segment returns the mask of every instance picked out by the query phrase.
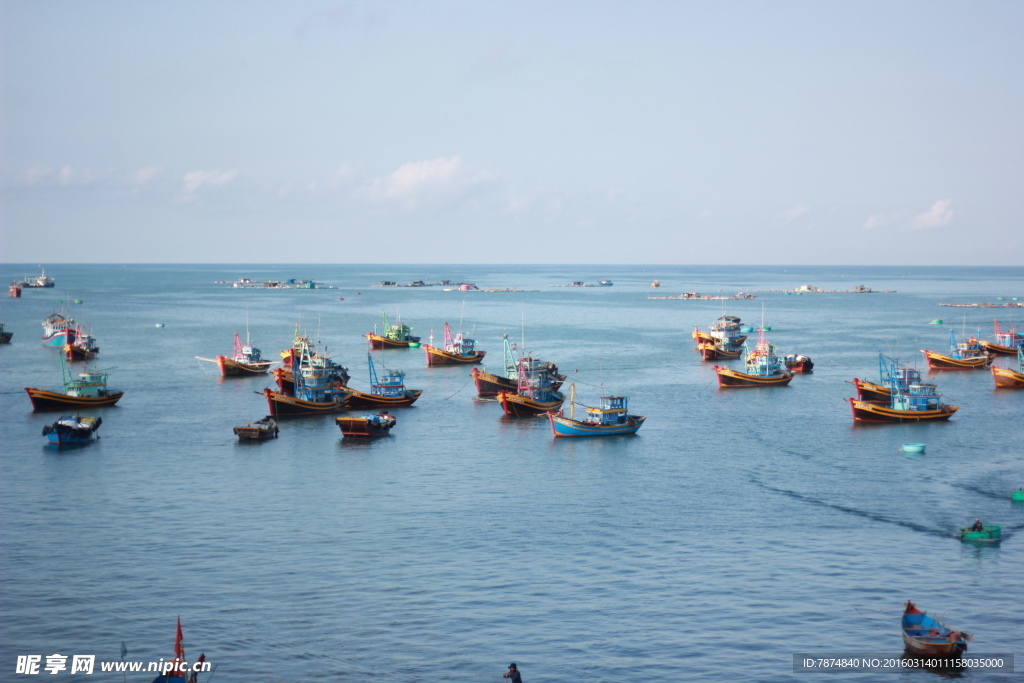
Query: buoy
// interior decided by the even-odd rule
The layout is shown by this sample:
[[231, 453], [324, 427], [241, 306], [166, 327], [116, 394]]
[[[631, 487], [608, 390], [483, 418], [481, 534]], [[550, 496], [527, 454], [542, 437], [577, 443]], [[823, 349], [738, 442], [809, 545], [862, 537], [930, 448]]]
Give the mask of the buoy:
[[929, 324], [935, 325], [939, 325], [943, 324], [943, 320], [939, 319], [931, 320]]
[[926, 448], [926, 444], [920, 443], [913, 443], [909, 444], [903, 444], [901, 450], [905, 453], [910, 453], [919, 454], [924, 453]]
[[165, 325], [162, 323], [158, 323], [154, 325], [158, 328], [163, 328]]

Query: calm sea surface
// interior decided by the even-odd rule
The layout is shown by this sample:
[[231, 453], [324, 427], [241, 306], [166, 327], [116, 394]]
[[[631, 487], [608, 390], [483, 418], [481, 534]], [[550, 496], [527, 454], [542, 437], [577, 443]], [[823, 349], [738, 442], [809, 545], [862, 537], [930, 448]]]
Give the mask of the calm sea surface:
[[[48, 268], [58, 287], [0, 301], [0, 319], [15, 336], [0, 352], [2, 495], [0, 499], [0, 680], [12, 680], [18, 654], [88, 654], [115, 661], [124, 640], [130, 661], [170, 658], [179, 614], [190, 659], [202, 651], [219, 666], [213, 681], [494, 681], [515, 660], [527, 681], [815, 680], [824, 677], [791, 672], [793, 652], [900, 653], [899, 610], [906, 599], [976, 636], [970, 652], [1024, 654], [1024, 506], [1010, 504], [1009, 491], [1024, 484], [1024, 391], [994, 390], [991, 374], [979, 371], [932, 374], [947, 402], [961, 406], [948, 424], [853, 426], [849, 404], [854, 376], [877, 381], [879, 350], [924, 366], [920, 349], [948, 349], [949, 324], [990, 337], [993, 317], [1021, 325], [1024, 310], [943, 308], [938, 303], [1024, 298], [1024, 268], [372, 266], [61, 266]], [[279, 440], [238, 444], [231, 428], [267, 414], [263, 378], [225, 379], [193, 357], [230, 354], [233, 332], [245, 333], [246, 308], [253, 342], [269, 357], [288, 347], [296, 322], [352, 372], [354, 388], [366, 387], [366, 339], [384, 310], [425, 336], [442, 334], [445, 320], [476, 337], [491, 369], [500, 367], [503, 332], [575, 377], [580, 401], [594, 404], [601, 386], [629, 397], [632, 410], [649, 418], [636, 437], [554, 441], [546, 419], [503, 420], [497, 403], [477, 401], [467, 367], [427, 369], [422, 350], [374, 351], [378, 366], [406, 370], [408, 386], [426, 390], [415, 407], [400, 410], [393, 436], [368, 443], [343, 440], [332, 417], [297, 418], [283, 423]], [[727, 302], [725, 312], [757, 325], [763, 312], [779, 350], [811, 355], [816, 369], [785, 388], [718, 390], [711, 365], [699, 362], [689, 332], [722, 316], [722, 302], [648, 299], [688, 291], [716, 294], [804, 285], [843, 290], [859, 284], [895, 293], [783, 295]], [[60, 414], [33, 413], [23, 387], [60, 387], [59, 354], [39, 344], [43, 317], [77, 298], [71, 312], [90, 327], [102, 349], [98, 366], [111, 369], [110, 387], [127, 392], [117, 408], [104, 409], [100, 440], [82, 449], [51, 451], [39, 433]], [[312, 278], [338, 290], [235, 290], [214, 280]], [[962, 545], [953, 534], [976, 517], [1004, 526], [1000, 548]], [[377, 282], [424, 280], [539, 290], [519, 293], [445, 292], [440, 288], [379, 288]], [[553, 288], [548, 285], [608, 278], [611, 288]], [[33, 266], [0, 266], [4, 282], [37, 272]], [[905, 455], [898, 450], [906, 442], [925, 442], [926, 455]], [[913, 670], [892, 680], [932, 681], [936, 674]], [[1010, 680], [1014, 675], [973, 672], [967, 680]], [[47, 680], [122, 680], [63, 673]], [[879, 680], [879, 674], [843, 674], [843, 681]]]

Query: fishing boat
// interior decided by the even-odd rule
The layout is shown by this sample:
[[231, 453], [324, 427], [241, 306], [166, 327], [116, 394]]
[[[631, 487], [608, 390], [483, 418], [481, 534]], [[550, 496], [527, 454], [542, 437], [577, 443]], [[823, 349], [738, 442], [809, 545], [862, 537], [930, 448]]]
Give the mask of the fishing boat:
[[50, 277], [45, 274], [45, 269], [41, 268], [41, 275], [37, 277], [25, 277], [23, 280], [13, 283], [20, 288], [53, 288], [55, 285], [55, 281]]
[[44, 426], [42, 433], [51, 445], [71, 445], [88, 443], [102, 423], [102, 418], [96, 417], [64, 416], [51, 425]]
[[349, 387], [348, 409], [367, 409], [387, 407], [405, 407], [410, 406], [423, 394], [422, 390], [411, 390], [406, 388], [404, 384], [405, 373], [401, 371], [385, 370], [381, 380], [378, 377], [372, 357], [368, 352], [369, 377], [371, 389], [370, 393], [359, 391]]
[[879, 351], [879, 361], [880, 385], [855, 378], [853, 382], [860, 400], [890, 402], [892, 397], [891, 387], [896, 386], [903, 391], [907, 390], [911, 384], [919, 384], [922, 380], [921, 373], [916, 369], [887, 357]]
[[985, 351], [992, 354], [1007, 355], [1016, 355], [1020, 350], [1024, 350], [1024, 334], [1019, 334], [1016, 327], [1011, 328], [1005, 332], [1001, 330], [998, 318], [994, 322], [994, 342], [990, 342], [985, 340], [981, 340], [980, 344]]
[[77, 329], [74, 319], [69, 317], [65, 317], [62, 313], [54, 312], [43, 321], [42, 325], [44, 330], [41, 343], [45, 346], [62, 349], [66, 346], [74, 343], [76, 337]]
[[278, 437], [279, 430], [276, 422], [271, 415], [254, 422], [249, 422], [246, 426], [236, 427], [233, 428], [234, 434], [238, 437], [240, 441], [253, 440], [264, 440]]
[[[174, 658], [162, 662], [163, 668], [160, 674], [151, 683], [197, 683], [199, 673], [211, 672], [210, 677], [214, 677], [204, 652], [192, 663], [187, 662], [181, 625], [179, 616], [177, 623], [174, 650]], [[122, 659], [126, 652], [122, 643]], [[213, 667], [214, 673], [217, 667]]]
[[274, 369], [273, 374], [281, 392], [291, 395], [294, 389], [293, 364], [293, 357], [299, 359], [301, 363], [307, 363], [310, 367], [325, 371], [331, 378], [336, 388], [346, 388], [350, 378], [348, 368], [336, 363], [325, 354], [318, 351], [309, 339], [301, 335], [297, 326], [296, 328], [291, 349], [281, 352], [282, 359], [282, 367]]
[[124, 392], [107, 390], [108, 372], [93, 369], [79, 374], [79, 378], [75, 380], [65, 358], [60, 355], [63, 381], [63, 393], [37, 388], [25, 388], [36, 411], [65, 409], [70, 408], [113, 406], [120, 400]]
[[810, 358], [804, 355], [795, 354], [785, 355], [784, 362], [787, 370], [795, 374], [805, 374], [813, 372], [814, 363]]
[[233, 354], [230, 358], [221, 354], [212, 359], [195, 356], [198, 360], [216, 363], [223, 377], [240, 377], [264, 374], [274, 365], [274, 361], [262, 359], [260, 350], [252, 345], [247, 332], [246, 344], [242, 344], [239, 333], [235, 332]]
[[776, 347], [768, 342], [763, 329], [759, 333], [758, 342], [754, 349], [746, 353], [745, 362], [745, 372], [737, 371], [715, 365], [719, 386], [723, 388], [743, 388], [769, 386], [784, 386], [789, 384], [793, 376], [784, 366], [782, 361], [776, 354]]
[[96, 342], [95, 337], [87, 332], [85, 327], [80, 324], [76, 326], [73, 342], [63, 347], [63, 352], [68, 361], [85, 360], [89, 360], [95, 358], [98, 354], [100, 349]]
[[1017, 353], [1018, 366], [1016, 370], [993, 365], [991, 369], [994, 379], [997, 388], [1024, 388], [1024, 349], [1019, 349]]
[[701, 350], [701, 344], [714, 344], [718, 342], [723, 346], [732, 349], [740, 348], [748, 337], [741, 332], [740, 318], [733, 316], [724, 315], [709, 326], [710, 333], [706, 333], [695, 327], [691, 336], [697, 344], [698, 350]]
[[889, 376], [891, 393], [888, 399], [880, 400], [849, 399], [855, 422], [903, 422], [938, 421], [947, 420], [958, 410], [958, 406], [950, 406], [943, 403], [935, 385], [921, 381], [919, 373], [912, 379], [914, 371], [900, 375], [896, 361], [890, 361]]
[[992, 544], [1001, 542], [1001, 526], [997, 525], [982, 525], [981, 530], [976, 530], [972, 527], [963, 528], [959, 529], [958, 538], [966, 542]]
[[343, 416], [335, 418], [342, 432], [344, 437], [370, 437], [387, 435], [397, 422], [396, 417], [389, 415], [386, 410], [374, 415], [361, 417]]
[[366, 336], [370, 343], [371, 348], [376, 349], [419, 348], [420, 337], [413, 336], [411, 332], [413, 328], [407, 325], [402, 324], [400, 320], [395, 324], [390, 323], [385, 312], [382, 311], [382, 334], [378, 335], [375, 330], [372, 334], [367, 332]]
[[[518, 364], [523, 357], [517, 358], [515, 354], [517, 350], [516, 344], [510, 341], [507, 334], [503, 336], [503, 373], [500, 375], [486, 372], [485, 368], [471, 368], [471, 376], [475, 384], [480, 398], [495, 398], [501, 391], [514, 392], [518, 389]], [[565, 376], [559, 373], [556, 365], [550, 362], [546, 364], [552, 389], [557, 391], [565, 380]]]
[[551, 388], [551, 378], [546, 363], [526, 356], [517, 363], [518, 381], [515, 393], [503, 390], [498, 393], [497, 399], [506, 416], [521, 416], [540, 415], [559, 410], [565, 399], [564, 395]]
[[1015, 503], [1020, 502], [1024, 502], [1024, 487], [1020, 487], [1011, 491], [1011, 500]]
[[973, 639], [971, 634], [952, 629], [940, 621], [918, 610], [913, 602], [907, 601], [901, 620], [902, 635], [906, 651], [912, 654], [933, 657], [958, 658], [967, 650], [969, 642]]
[[740, 358], [743, 354], [743, 346], [735, 344], [726, 344], [717, 339], [713, 341], [699, 341], [697, 347], [704, 361], [715, 360], [732, 360]]
[[980, 341], [973, 336], [966, 341], [957, 341], [955, 331], [950, 330], [950, 351], [948, 355], [941, 354], [928, 350], [922, 350], [931, 369], [950, 370], [982, 369], [987, 368], [992, 362], [995, 356], [981, 349]]
[[586, 413], [583, 420], [575, 420], [575, 408], [576, 404], [575, 383], [570, 386], [570, 414], [566, 418], [561, 410], [557, 414], [549, 411], [548, 415], [554, 437], [581, 437], [635, 434], [646, 420], [645, 416], [630, 415], [628, 411], [628, 398], [620, 396], [601, 396], [600, 407], [586, 407]]
[[301, 357], [292, 349], [292, 367], [296, 369], [292, 374], [292, 389], [291, 393], [275, 392], [266, 387], [263, 392], [267, 399], [271, 415], [276, 418], [283, 416], [301, 416], [327, 414], [341, 412], [346, 409], [349, 391], [338, 386], [332, 372], [321, 363], [317, 363], [309, 355], [309, 346], [304, 346]]
[[430, 344], [423, 345], [426, 355], [428, 367], [439, 365], [449, 365], [478, 364], [482, 361], [487, 352], [477, 350], [473, 339], [465, 338], [461, 332], [453, 336], [450, 331], [447, 321], [444, 326], [444, 349], [435, 347]]
[[6, 330], [3, 323], [0, 323], [0, 344], [10, 343], [13, 333]]

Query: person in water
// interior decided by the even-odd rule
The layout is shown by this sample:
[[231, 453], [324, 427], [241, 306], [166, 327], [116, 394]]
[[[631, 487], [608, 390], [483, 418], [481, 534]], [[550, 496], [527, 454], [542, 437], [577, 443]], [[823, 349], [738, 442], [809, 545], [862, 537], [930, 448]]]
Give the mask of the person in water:
[[509, 679], [511, 683], [522, 683], [520, 672], [519, 672], [515, 663], [511, 663], [508, 667], [509, 671], [503, 674], [503, 678]]
[[984, 530], [980, 518], [976, 518], [976, 519], [971, 529], [972, 532], [979, 532]]

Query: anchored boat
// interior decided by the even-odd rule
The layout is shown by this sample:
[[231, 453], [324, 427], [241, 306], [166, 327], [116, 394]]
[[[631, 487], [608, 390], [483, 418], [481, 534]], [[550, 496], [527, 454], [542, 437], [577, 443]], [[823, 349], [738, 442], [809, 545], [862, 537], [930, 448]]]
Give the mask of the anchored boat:
[[4, 344], [9, 343], [13, 335], [13, 333], [5, 330], [4, 324], [0, 322], [0, 343]]
[[[922, 382], [919, 373], [913, 380], [910, 372], [900, 376], [896, 361], [890, 361], [888, 377], [897, 379], [890, 379], [891, 396], [886, 400], [868, 400], [849, 398], [855, 422], [903, 422], [938, 421], [947, 420], [958, 410], [958, 406], [950, 406], [943, 403], [934, 384]], [[907, 377], [905, 385], [901, 377]]]
[[25, 388], [36, 411], [72, 408], [114, 406], [123, 396], [123, 391], [111, 391], [107, 389], [108, 372], [93, 369], [79, 374], [79, 379], [74, 379], [63, 355], [60, 356], [64, 388], [62, 393], [38, 388]]
[[987, 367], [992, 363], [994, 356], [981, 349], [980, 341], [973, 336], [966, 341], [957, 341], [955, 331], [950, 330], [950, 351], [948, 355], [941, 354], [928, 350], [922, 350], [931, 369], [959, 370], [974, 369], [982, 369]]
[[905, 392], [911, 384], [918, 384], [922, 382], [921, 373], [917, 370], [888, 358], [879, 352], [880, 385], [855, 378], [853, 382], [860, 400], [890, 402], [892, 397], [892, 387], [895, 386]]
[[74, 340], [72, 343], [68, 344], [63, 347], [63, 352], [68, 361], [85, 360], [89, 360], [95, 358], [98, 354], [100, 349], [96, 342], [95, 337], [87, 332], [85, 326], [80, 324], [75, 327]]
[[51, 425], [44, 426], [42, 434], [47, 437], [49, 443], [53, 445], [71, 445], [88, 443], [102, 423], [102, 418], [96, 417], [64, 416]]
[[370, 437], [387, 435], [397, 422], [396, 418], [385, 411], [374, 415], [358, 417], [343, 416], [335, 418], [342, 432], [344, 437]]
[[282, 367], [274, 369], [273, 374], [281, 392], [290, 395], [294, 390], [293, 363], [293, 357], [300, 359], [300, 363], [307, 363], [309, 367], [326, 372], [331, 378], [336, 388], [346, 388], [350, 378], [347, 367], [337, 364], [324, 353], [320, 353], [308, 338], [300, 335], [298, 327], [296, 328], [291, 349], [281, 352], [282, 359]]
[[1024, 334], [1019, 334], [1016, 327], [1011, 328], [1005, 332], [1001, 330], [998, 319], [994, 319], [994, 342], [981, 340], [980, 344], [985, 351], [992, 354], [1009, 355], [1016, 355], [1019, 351], [1024, 350]]
[[1014, 370], [1010, 368], [1006, 368], [993, 365], [991, 369], [994, 379], [997, 388], [1024, 388], [1024, 349], [1018, 349], [1017, 353], [1018, 369]]
[[[521, 356], [517, 359], [514, 353], [517, 349], [515, 343], [510, 341], [507, 334], [503, 336], [503, 358], [504, 372], [500, 375], [486, 372], [486, 368], [471, 368], [471, 375], [478, 390], [478, 397], [483, 398], [496, 397], [501, 391], [514, 392], [518, 389], [518, 365], [525, 357]], [[553, 363], [547, 363], [547, 369], [552, 389], [557, 391], [566, 379], [564, 375], [559, 374], [557, 366]]]
[[794, 354], [786, 355], [784, 360], [787, 370], [795, 374], [805, 374], [813, 372], [814, 363], [810, 358], [804, 355]]
[[703, 361], [716, 360], [732, 360], [740, 358], [743, 353], [743, 346], [739, 344], [725, 343], [717, 339], [713, 341], [706, 341], [702, 340], [698, 342], [697, 349], [701, 353]]
[[[203, 652], [194, 662], [189, 663], [186, 658], [183, 635], [179, 616], [177, 623], [174, 651], [174, 658], [163, 661], [161, 657], [163, 668], [160, 674], [151, 683], [197, 683], [199, 672], [211, 672], [210, 677], [205, 680], [212, 678], [217, 667], [213, 667], [212, 673], [210, 663]], [[122, 648], [122, 659], [124, 651]]]
[[697, 344], [697, 349], [701, 351], [701, 344], [709, 344], [714, 345], [718, 343], [722, 346], [732, 349], [740, 348], [747, 339], [746, 335], [741, 332], [740, 318], [733, 316], [724, 315], [709, 326], [710, 333], [703, 332], [696, 325], [691, 335]]
[[217, 363], [220, 372], [223, 377], [240, 377], [264, 374], [274, 365], [274, 361], [262, 359], [260, 350], [252, 345], [247, 332], [247, 342], [243, 345], [237, 331], [234, 335], [233, 355], [229, 358], [223, 355], [217, 355], [214, 360], [195, 356], [199, 360]]
[[42, 326], [44, 330], [41, 343], [45, 346], [62, 349], [69, 344], [73, 344], [76, 338], [77, 330], [74, 319], [63, 315], [62, 313], [55, 312], [43, 320]]
[[763, 327], [759, 332], [758, 342], [753, 351], [747, 351], [745, 362], [745, 373], [714, 365], [720, 387], [725, 388], [741, 387], [780, 386], [788, 385], [794, 375], [785, 369], [782, 361], [776, 354], [776, 346], [767, 342]]
[[267, 399], [272, 417], [328, 414], [345, 411], [350, 391], [337, 386], [334, 375], [321, 364], [317, 364], [309, 355], [309, 346], [303, 346], [303, 355], [299, 356], [292, 350], [292, 367], [297, 369], [292, 374], [292, 393], [276, 392], [266, 387], [263, 392]]
[[646, 420], [645, 416], [630, 415], [628, 411], [628, 398], [620, 396], [604, 396], [600, 398], [600, 407], [587, 407], [584, 420], [575, 420], [575, 383], [570, 386], [570, 413], [568, 418], [561, 413], [548, 412], [548, 416], [551, 424], [553, 434], [556, 438], [565, 437], [581, 437], [635, 434]]
[[382, 330], [383, 334], [379, 335], [375, 332], [366, 334], [372, 349], [419, 348], [420, 337], [411, 335], [412, 327], [402, 324], [400, 320], [397, 324], [392, 325], [387, 318], [386, 313], [382, 311]]
[[952, 629], [940, 621], [918, 610], [913, 602], [907, 601], [901, 620], [901, 630], [906, 651], [911, 654], [947, 658], [959, 658], [967, 649], [967, 643], [972, 640], [971, 634]]
[[250, 421], [246, 426], [240, 427], [235, 427], [233, 431], [240, 441], [249, 440], [265, 440], [277, 437], [279, 432], [277, 424], [271, 415], [259, 420], [254, 423]]
[[997, 525], [982, 525], [981, 529], [977, 530], [973, 527], [964, 528], [960, 529], [958, 536], [961, 540], [966, 542], [992, 544], [1001, 542], [1001, 526]]
[[444, 326], [444, 349], [437, 348], [429, 344], [423, 345], [426, 355], [428, 367], [439, 365], [452, 365], [477, 364], [481, 362], [487, 352], [476, 350], [475, 341], [464, 337], [461, 332], [453, 336], [447, 321]]
[[505, 414], [511, 416], [522, 416], [539, 415], [559, 410], [565, 399], [564, 395], [552, 389], [551, 378], [548, 368], [548, 364], [526, 356], [517, 363], [518, 379], [516, 392], [500, 391], [497, 398]]
[[348, 408], [353, 409], [379, 408], [386, 407], [405, 407], [410, 406], [423, 394], [422, 390], [411, 390], [406, 388], [404, 384], [405, 372], [386, 369], [382, 379], [378, 379], [372, 356], [368, 353], [369, 378], [371, 387], [371, 393], [362, 392], [349, 387]]

